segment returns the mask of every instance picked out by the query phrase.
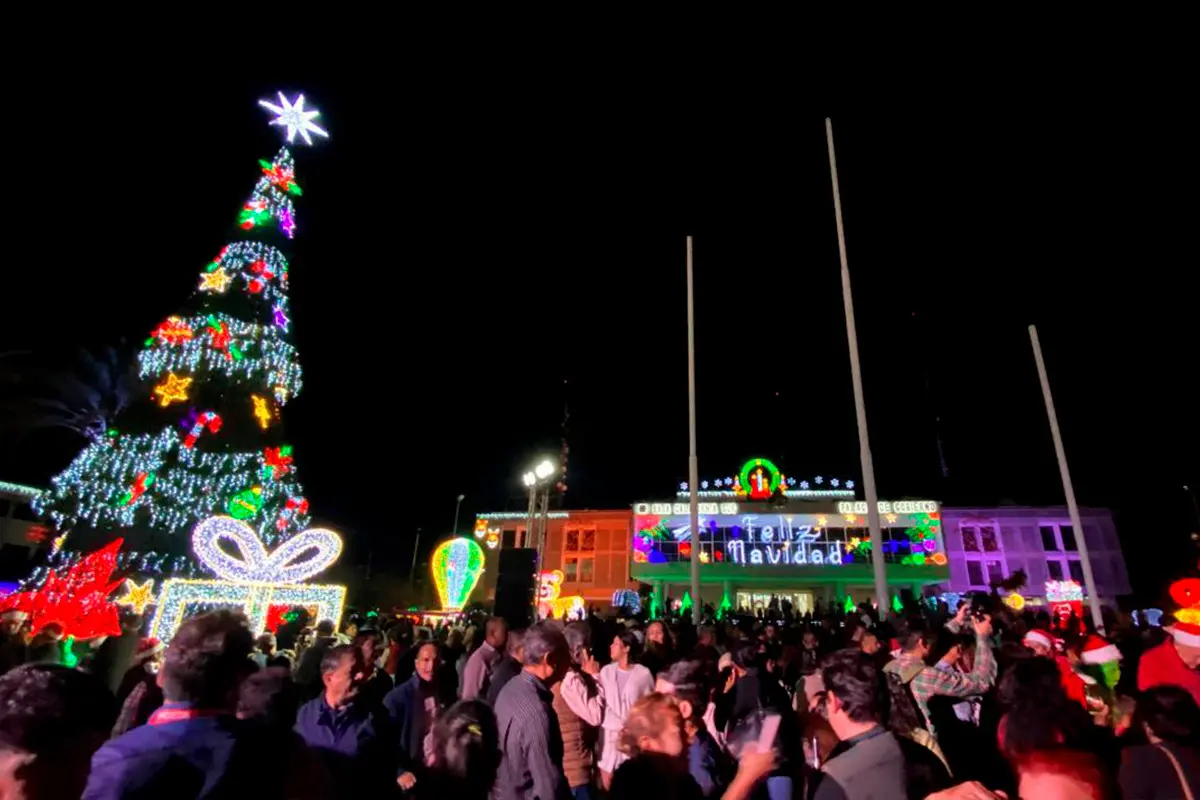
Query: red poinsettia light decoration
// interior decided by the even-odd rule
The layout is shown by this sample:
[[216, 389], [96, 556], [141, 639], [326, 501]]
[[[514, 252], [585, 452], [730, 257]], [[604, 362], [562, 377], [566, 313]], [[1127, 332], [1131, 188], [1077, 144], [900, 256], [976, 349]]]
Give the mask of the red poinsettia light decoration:
[[104, 548], [88, 555], [60, 576], [58, 572], [51, 572], [40, 589], [12, 594], [0, 601], [0, 612], [12, 610], [25, 612], [29, 617], [33, 635], [52, 622], [61, 625], [65, 634], [80, 640], [121, 634], [117, 604], [108, 600], [109, 595], [122, 584], [121, 580], [110, 582], [110, 577], [116, 566], [117, 554], [124, 539], [116, 539]]

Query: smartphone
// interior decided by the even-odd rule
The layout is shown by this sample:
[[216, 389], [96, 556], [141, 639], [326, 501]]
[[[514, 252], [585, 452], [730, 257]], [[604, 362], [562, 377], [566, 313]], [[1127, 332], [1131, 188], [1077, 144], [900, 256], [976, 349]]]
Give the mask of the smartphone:
[[772, 751], [779, 728], [781, 719], [779, 715], [775, 714], [764, 718], [757, 744], [758, 752], [762, 753]]

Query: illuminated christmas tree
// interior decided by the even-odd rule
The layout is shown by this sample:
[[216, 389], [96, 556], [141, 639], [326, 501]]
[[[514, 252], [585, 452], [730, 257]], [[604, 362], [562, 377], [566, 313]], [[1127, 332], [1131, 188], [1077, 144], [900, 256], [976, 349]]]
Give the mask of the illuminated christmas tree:
[[[308, 505], [296, 475], [292, 450], [283, 433], [279, 412], [302, 390], [301, 370], [291, 338], [291, 313], [288, 300], [289, 264], [284, 253], [297, 230], [293, 201], [301, 195], [291, 151], [284, 145], [271, 161], [260, 161], [254, 190], [236, 215], [236, 235], [199, 270], [196, 289], [190, 300], [151, 331], [137, 357], [139, 398], [115, 419], [106, 435], [83, 450], [34, 506], [65, 535], [58, 539], [50, 567], [78, 560], [80, 551], [90, 551], [121, 535], [127, 540], [117, 568], [142, 574], [197, 575], [201, 572], [188, 556], [194, 524], [214, 515], [227, 515], [247, 523], [265, 546], [279, 546], [308, 525]], [[311, 134], [328, 135], [312, 121], [319, 113], [305, 108], [302, 94], [292, 104], [280, 93], [278, 105], [264, 101], [260, 104], [277, 115], [272, 124], [286, 126], [289, 145], [298, 135], [311, 145]]]

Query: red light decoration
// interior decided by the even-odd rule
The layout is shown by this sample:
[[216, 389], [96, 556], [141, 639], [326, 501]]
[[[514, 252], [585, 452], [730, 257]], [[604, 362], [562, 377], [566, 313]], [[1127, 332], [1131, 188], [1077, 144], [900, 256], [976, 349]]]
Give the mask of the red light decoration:
[[131, 505], [154, 483], [154, 476], [148, 473], [144, 472], [137, 475], [134, 484], [122, 499], [122, 505]]
[[272, 477], [277, 480], [292, 469], [293, 460], [291, 445], [264, 449], [264, 469], [271, 469]]
[[174, 316], [161, 323], [152, 333], [153, 337], [172, 345], [193, 338], [194, 334], [193, 330], [185, 324], [180, 317]]
[[57, 571], [50, 573], [41, 589], [12, 594], [0, 600], [0, 612], [13, 610], [24, 612], [30, 617], [31, 633], [36, 634], [47, 625], [56, 623], [64, 628], [64, 636], [74, 636], [78, 641], [104, 636], [119, 636], [121, 632], [117, 605], [108, 600], [108, 596], [122, 584], [122, 580], [108, 581], [116, 566], [117, 553], [123, 543], [123, 539], [116, 539], [102, 549], [90, 554], [68, 569], [61, 577]]
[[182, 444], [182, 447], [189, 449], [193, 448], [199, 437], [206, 428], [210, 433], [215, 433], [219, 431], [222, 425], [222, 420], [220, 416], [212, 411], [207, 411], [197, 416], [196, 420]]

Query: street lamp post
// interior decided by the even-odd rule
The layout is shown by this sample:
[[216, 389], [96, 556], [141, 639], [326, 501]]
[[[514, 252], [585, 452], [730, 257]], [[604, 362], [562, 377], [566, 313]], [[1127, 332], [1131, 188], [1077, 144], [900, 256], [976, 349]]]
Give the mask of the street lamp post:
[[[530, 492], [525, 546], [530, 544], [529, 538], [533, 535], [535, 517], [538, 513], [538, 495], [541, 494], [540, 523], [536, 537], [531, 541], [536, 549], [536, 558], [535, 579], [539, 579], [542, 569], [548, 510], [548, 499], [552, 477], [557, 472], [557, 466], [549, 459], [542, 459], [533, 469], [523, 474], [523, 482]], [[538, 592], [535, 591], [533, 601], [534, 620], [537, 616]]]
[[454, 522], [452, 530], [453, 535], [457, 537], [457, 529], [459, 518], [459, 511], [461, 506], [461, 502], [465, 499], [465, 494], [459, 494], [457, 497], [455, 514], [454, 517]]

